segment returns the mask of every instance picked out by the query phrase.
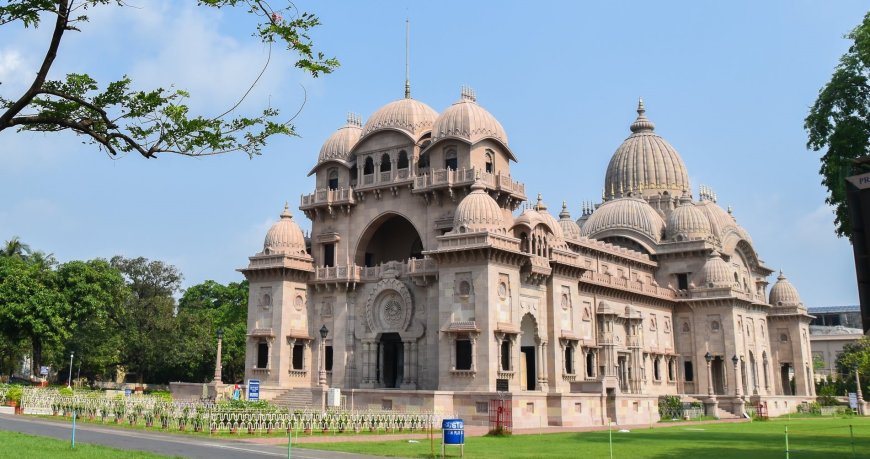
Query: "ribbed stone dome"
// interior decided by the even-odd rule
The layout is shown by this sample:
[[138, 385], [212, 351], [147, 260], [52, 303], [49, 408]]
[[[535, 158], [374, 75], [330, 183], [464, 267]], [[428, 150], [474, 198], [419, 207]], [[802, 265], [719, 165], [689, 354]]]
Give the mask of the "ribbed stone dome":
[[712, 231], [710, 222], [706, 215], [694, 205], [688, 195], [684, 193], [679, 206], [671, 212], [667, 219], [666, 236], [668, 240], [679, 240], [706, 239], [712, 235]]
[[318, 165], [327, 161], [334, 160], [345, 162], [350, 162], [352, 159], [350, 153], [353, 147], [361, 136], [362, 132], [360, 118], [355, 115], [349, 115], [346, 124], [333, 133], [324, 143], [321, 148], [318, 159]]
[[660, 241], [665, 225], [664, 220], [647, 202], [639, 198], [620, 198], [607, 201], [592, 213], [581, 228], [581, 236], [594, 238], [601, 232], [609, 230], [632, 230], [641, 233], [656, 242]]
[[689, 189], [689, 182], [686, 167], [676, 150], [665, 140], [654, 132], [655, 126], [645, 115], [645, 108], [641, 99], [637, 110], [638, 116], [630, 128], [632, 133], [615, 152], [608, 166], [605, 181], [605, 199], [613, 199], [631, 192], [651, 196], [666, 191], [672, 196], [679, 196], [683, 190]]
[[443, 138], [457, 138], [465, 140], [473, 144], [485, 138], [494, 138], [507, 146], [508, 140], [505, 130], [495, 117], [475, 102], [476, 98], [471, 90], [464, 88], [460, 99], [443, 112], [436, 120], [432, 129], [432, 143]]
[[732, 271], [728, 264], [721, 257], [718, 252], [713, 251], [709, 256], [703, 268], [704, 287], [715, 288], [729, 287], [733, 285], [734, 281]]
[[716, 203], [716, 202], [709, 199], [703, 199], [695, 205], [696, 209], [700, 210], [707, 218], [710, 224], [712, 233], [718, 240], [722, 241], [729, 232], [735, 232], [740, 238], [752, 243], [749, 233], [737, 223], [734, 217]]
[[579, 239], [580, 235], [580, 226], [572, 218], [567, 208], [567, 204], [563, 201], [562, 210], [559, 215], [560, 218], [558, 222], [562, 229], [564, 236], [569, 239]]
[[297, 255], [305, 255], [305, 242], [303, 234], [300, 227], [293, 219], [286, 204], [279, 220], [268, 231], [264, 241], [264, 253], [281, 253]]
[[421, 135], [431, 129], [435, 120], [438, 116], [437, 112], [426, 104], [411, 98], [404, 98], [390, 103], [377, 110], [367, 121], [362, 130], [362, 137], [375, 131], [385, 129], [398, 129], [406, 132], [414, 138], [419, 139]]
[[505, 231], [504, 219], [502, 210], [497, 203], [489, 194], [484, 191], [486, 187], [477, 180], [471, 187], [472, 192], [463, 199], [458, 205], [454, 214], [453, 227], [453, 232], [499, 231]]
[[802, 304], [797, 290], [784, 275], [781, 271], [776, 282], [772, 287], [769, 294], [769, 303], [773, 306], [801, 306]]

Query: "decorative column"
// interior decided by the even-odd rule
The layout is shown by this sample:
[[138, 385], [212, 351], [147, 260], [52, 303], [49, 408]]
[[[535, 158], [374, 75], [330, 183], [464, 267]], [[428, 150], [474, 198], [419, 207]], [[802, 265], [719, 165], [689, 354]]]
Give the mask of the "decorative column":
[[223, 329], [219, 328], [217, 331], [217, 347], [216, 362], [213, 380], [214, 385], [221, 384], [222, 378], [222, 347]]
[[735, 389], [735, 397], [736, 395], [735, 407], [738, 413], [743, 414], [745, 406], [745, 401], [743, 400], [742, 387], [742, 377], [739, 366], [740, 358], [739, 359], [736, 354], [732, 357], [732, 361], [734, 365]]
[[865, 407], [864, 402], [863, 395], [860, 383], [859, 370], [857, 366], [855, 372], [856, 386], [856, 390], [858, 405], [858, 415], [865, 415]]
[[403, 372], [402, 385], [405, 386], [410, 382], [410, 374], [411, 344], [409, 340], [403, 340]]
[[708, 399], [704, 401], [706, 408], [706, 414], [709, 416], [718, 416], [718, 402], [714, 393], [713, 385], [711, 363], [714, 357], [708, 352], [704, 356], [707, 367]]
[[319, 361], [319, 383], [321, 390], [321, 397], [322, 405], [321, 403], [322, 412], [325, 412], [326, 408], [326, 399], [327, 385], [325, 364], [325, 360], [324, 356], [325, 352], [325, 340], [328, 334], [328, 330], [324, 323], [320, 330], [321, 342], [320, 340]]

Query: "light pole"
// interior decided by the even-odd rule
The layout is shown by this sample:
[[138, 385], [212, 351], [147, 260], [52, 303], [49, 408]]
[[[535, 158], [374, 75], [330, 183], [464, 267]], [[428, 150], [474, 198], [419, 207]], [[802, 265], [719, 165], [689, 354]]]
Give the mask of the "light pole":
[[860, 415], [864, 415], [864, 401], [862, 391], [860, 384], [859, 372], [859, 368], [856, 364], [855, 372], [856, 386], [856, 391], [859, 413]]
[[217, 333], [217, 347], [216, 362], [214, 374], [213, 383], [216, 385], [220, 384], [222, 379], [222, 341], [224, 334], [223, 328], [218, 328]]
[[320, 332], [321, 340], [319, 354], [319, 384], [321, 388], [322, 396], [322, 405], [321, 403], [322, 412], [325, 412], [326, 408], [326, 393], [327, 387], [325, 363], [324, 352], [325, 354], [325, 340], [329, 331], [324, 323], [319, 332]]
[[71, 377], [73, 364], [74, 352], [71, 352], [70, 355], [69, 375], [68, 378], [68, 388], [72, 389], [71, 388]]

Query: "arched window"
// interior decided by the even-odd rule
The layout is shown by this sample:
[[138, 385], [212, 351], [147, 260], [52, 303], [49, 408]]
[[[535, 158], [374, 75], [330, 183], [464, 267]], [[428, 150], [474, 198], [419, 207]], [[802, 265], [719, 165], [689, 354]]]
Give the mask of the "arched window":
[[374, 165], [373, 161], [371, 157], [367, 157], [364, 164], [363, 170], [363, 174], [366, 175], [372, 174], [374, 171]]
[[487, 149], [485, 157], [486, 161], [485, 166], [485, 172], [488, 173], [494, 173], [494, 155], [492, 151]]
[[358, 169], [355, 163], [350, 169], [350, 184], [352, 187], [356, 185], [357, 181], [357, 180]]
[[528, 253], [530, 252], [529, 241], [527, 234], [523, 231], [520, 235], [520, 239], [521, 251]]
[[501, 343], [501, 371], [510, 371], [511, 343], [509, 339], [503, 339]]
[[419, 170], [427, 169], [429, 166], [429, 154], [427, 153], [422, 153], [419, 158], [417, 163], [418, 167], [418, 171]]
[[400, 169], [406, 169], [409, 167], [409, 163], [408, 156], [405, 150], [401, 150], [399, 153], [397, 164], [397, 168]]
[[448, 150], [445, 155], [445, 169], [449, 169], [456, 170], [458, 167], [457, 155], [455, 150]]
[[380, 171], [382, 172], [386, 172], [390, 171], [392, 166], [391, 162], [391, 158], [387, 153], [383, 154], [381, 158]]
[[661, 379], [661, 372], [660, 367], [661, 359], [657, 356], [654, 360], [653, 371], [654, 369], [654, 380], [656, 381], [660, 381]]
[[688, 382], [692, 382], [694, 378], [693, 367], [693, 363], [690, 361], [685, 361], [684, 364], [684, 371], [685, 381]]
[[677, 380], [676, 379], [676, 374], [675, 363], [673, 359], [668, 360], [668, 380], [672, 382]]
[[330, 168], [328, 171], [328, 189], [334, 190], [338, 188], [338, 172], [337, 168]]
[[564, 361], [565, 369], [565, 374], [572, 375], [574, 374], [574, 364], [573, 360], [574, 350], [572, 345], [568, 344], [565, 348], [565, 352], [564, 356], [565, 362]]

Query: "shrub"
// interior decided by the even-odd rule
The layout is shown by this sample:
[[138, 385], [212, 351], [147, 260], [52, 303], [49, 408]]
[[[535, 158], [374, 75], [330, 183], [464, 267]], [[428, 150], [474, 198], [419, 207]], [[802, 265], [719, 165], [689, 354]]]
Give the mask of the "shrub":
[[12, 402], [16, 402], [16, 404], [20, 404], [21, 399], [23, 394], [23, 390], [22, 386], [18, 385], [10, 385], [7, 391], [5, 396], [6, 400]]
[[63, 387], [58, 391], [61, 396], [71, 396], [74, 394], [72, 389], [69, 387]]

